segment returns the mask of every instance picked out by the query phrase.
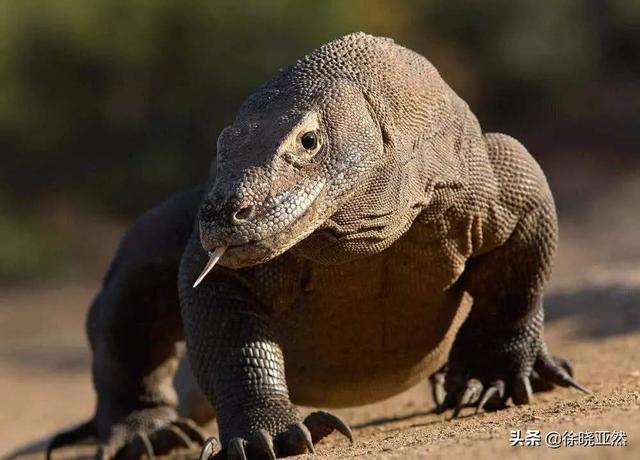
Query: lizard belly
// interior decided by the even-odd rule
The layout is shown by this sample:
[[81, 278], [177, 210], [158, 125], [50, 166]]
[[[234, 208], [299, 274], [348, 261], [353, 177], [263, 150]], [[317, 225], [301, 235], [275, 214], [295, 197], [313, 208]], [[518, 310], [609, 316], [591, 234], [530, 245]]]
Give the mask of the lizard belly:
[[464, 264], [458, 267], [440, 245], [423, 244], [418, 250], [412, 242], [411, 235], [405, 236], [400, 242], [380, 254], [350, 263], [333, 266], [314, 266], [307, 287], [292, 310], [281, 321], [287, 378], [292, 400], [297, 404], [333, 407], [361, 405], [383, 399], [403, 391], [437, 370], [445, 363], [455, 334], [468, 313], [471, 303], [467, 295], [457, 288], [448, 288], [463, 270]]

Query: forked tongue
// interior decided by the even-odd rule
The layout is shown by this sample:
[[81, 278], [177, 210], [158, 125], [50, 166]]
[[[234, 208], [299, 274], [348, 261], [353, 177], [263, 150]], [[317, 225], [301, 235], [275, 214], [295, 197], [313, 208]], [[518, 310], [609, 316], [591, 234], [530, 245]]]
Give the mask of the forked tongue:
[[213, 252], [209, 252], [210, 258], [202, 272], [194, 283], [193, 288], [197, 287], [207, 275], [213, 268], [226, 250], [228, 246], [224, 245], [226, 246], [221, 246], [216, 248]]

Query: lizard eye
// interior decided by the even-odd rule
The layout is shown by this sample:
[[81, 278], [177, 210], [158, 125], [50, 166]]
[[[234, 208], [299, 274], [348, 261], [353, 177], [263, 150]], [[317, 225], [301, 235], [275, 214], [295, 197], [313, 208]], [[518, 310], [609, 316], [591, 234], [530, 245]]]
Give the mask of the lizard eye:
[[305, 133], [304, 133], [300, 139], [303, 148], [310, 151], [315, 150], [318, 144], [318, 137], [315, 131], [310, 131]]

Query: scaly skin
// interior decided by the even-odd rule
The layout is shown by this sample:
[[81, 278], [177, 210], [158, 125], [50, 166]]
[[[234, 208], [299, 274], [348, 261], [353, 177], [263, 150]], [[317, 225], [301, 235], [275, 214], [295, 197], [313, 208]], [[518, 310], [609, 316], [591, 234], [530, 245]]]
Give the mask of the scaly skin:
[[[253, 458], [278, 457], [305, 452], [335, 428], [350, 437], [350, 431], [337, 417], [322, 411], [303, 419], [293, 403], [320, 406], [348, 406], [376, 401], [394, 394], [431, 375], [438, 409], [459, 411], [464, 405], [499, 409], [511, 398], [515, 404], [529, 403], [533, 388], [575, 385], [566, 362], [550, 357], [544, 344], [542, 296], [557, 244], [557, 222], [552, 197], [541, 170], [522, 145], [504, 134], [484, 134], [468, 107], [444, 82], [426, 59], [387, 40], [356, 33], [325, 45], [276, 76], [243, 104], [234, 123], [219, 135], [217, 170], [203, 190], [163, 206], [141, 221], [149, 234], [136, 230], [128, 236], [89, 318], [98, 406], [94, 422], [55, 441], [56, 445], [94, 429], [103, 444], [103, 456], [128, 458], [201, 440], [188, 420], [178, 419], [168, 381], [175, 367], [173, 344], [185, 334], [191, 366], [199, 385], [217, 413], [222, 451], [206, 443], [201, 457]], [[226, 248], [220, 262], [196, 289], [192, 287], [212, 250]], [[118, 259], [140, 260], [130, 242], [144, 239], [140, 270], [123, 267]], [[175, 288], [161, 281], [179, 271], [180, 323]], [[154, 252], [160, 260], [161, 274], [151, 271]], [[194, 214], [199, 204], [197, 224], [193, 230]]]

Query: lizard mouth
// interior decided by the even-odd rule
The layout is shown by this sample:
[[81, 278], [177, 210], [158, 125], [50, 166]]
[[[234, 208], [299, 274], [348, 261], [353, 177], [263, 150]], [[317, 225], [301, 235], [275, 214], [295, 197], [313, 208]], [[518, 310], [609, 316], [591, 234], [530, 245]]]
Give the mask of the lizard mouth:
[[231, 266], [231, 268], [236, 268], [233, 263], [229, 264], [229, 259], [234, 260], [242, 259], [246, 264], [247, 259], [256, 258], [256, 255], [260, 260], [263, 258], [258, 255], [254, 249], [256, 242], [248, 242], [246, 243], [232, 246], [228, 245], [221, 245], [212, 250], [208, 251], [209, 259], [202, 271], [194, 283], [193, 288], [197, 287], [217, 264], [224, 255], [226, 260], [219, 265], [227, 266]]
[[265, 262], [286, 251], [292, 244], [279, 249], [274, 250], [273, 243], [275, 239], [273, 236], [257, 241], [253, 241], [241, 244], [229, 245], [223, 244], [208, 252], [209, 259], [205, 266], [193, 285], [194, 288], [198, 286], [215, 266], [219, 264], [226, 267], [235, 269], [254, 265]]
[[[280, 204], [285, 205], [298, 201], [306, 201], [307, 205], [294, 214], [291, 219], [265, 235], [257, 239], [235, 240], [230, 235], [211, 245], [208, 252], [209, 260], [194, 284], [195, 288], [217, 264], [234, 269], [255, 265], [269, 261], [289, 249], [315, 231], [323, 222], [317, 205], [318, 199], [326, 189], [323, 182], [317, 184], [304, 198], [296, 198], [292, 194], [288, 194], [288, 200], [283, 200]], [[274, 212], [279, 213], [278, 209], [272, 208]]]

